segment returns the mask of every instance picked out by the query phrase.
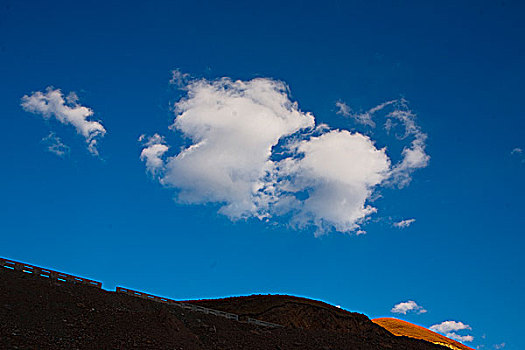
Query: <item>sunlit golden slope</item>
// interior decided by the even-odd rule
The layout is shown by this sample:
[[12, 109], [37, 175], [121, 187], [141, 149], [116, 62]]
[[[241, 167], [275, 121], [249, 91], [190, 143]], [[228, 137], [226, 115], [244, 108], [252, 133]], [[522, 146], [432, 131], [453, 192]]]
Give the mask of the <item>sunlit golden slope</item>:
[[405, 336], [413, 338], [420, 339], [447, 347], [456, 350], [473, 350], [473, 349], [458, 342], [420, 326], [415, 325], [408, 322], [393, 318], [379, 318], [371, 320], [389, 331], [393, 334], [399, 336]]

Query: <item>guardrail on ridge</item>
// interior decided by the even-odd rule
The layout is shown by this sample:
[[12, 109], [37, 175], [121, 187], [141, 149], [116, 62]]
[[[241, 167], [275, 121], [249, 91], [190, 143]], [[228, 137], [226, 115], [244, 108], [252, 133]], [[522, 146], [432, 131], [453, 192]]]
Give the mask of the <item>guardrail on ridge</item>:
[[[116, 293], [124, 294], [145, 299], [176, 306], [181, 308], [227, 318], [228, 319], [240, 322], [245, 322], [266, 327], [284, 327], [281, 325], [254, 319], [246, 316], [241, 320], [239, 315], [191, 304], [178, 301], [171, 299], [158, 296], [121, 287], [116, 287]], [[61, 282], [67, 282], [85, 285], [102, 289], [102, 283], [97, 281], [52, 270], [3, 258], [0, 258], [0, 267], [30, 274], [38, 277], [50, 279]]]
[[[117, 287], [116, 292], [132, 296], [155, 301], [166, 304], [173, 305], [177, 306], [181, 308], [213, 315], [218, 316], [224, 317], [236, 321], [242, 322], [244, 321], [240, 319], [239, 315], [217, 310], [207, 308], [187, 303], [177, 301], [172, 299], [160, 297], [154, 295], [141, 292], [133, 290], [127, 288]], [[266, 327], [271, 327], [275, 328], [284, 326], [277, 324], [263, 321], [248, 317], [247, 317], [244, 322], [253, 324]]]
[[98, 288], [102, 288], [102, 283], [97, 281], [92, 280], [52, 270], [36, 266], [2, 258], [0, 258], [0, 266], [5, 268], [24, 272], [32, 274], [36, 276], [47, 278], [62, 282], [69, 282], [86, 285]]
[[116, 287], [116, 292], [119, 293], [137, 297], [162, 303], [177, 306], [184, 309], [187, 309], [217, 316], [221, 316], [229, 319], [239, 321], [238, 315], [212, 309], [210, 309], [199, 306], [177, 301], [172, 299], [160, 297], [154, 295], [141, 292], [121, 287]]

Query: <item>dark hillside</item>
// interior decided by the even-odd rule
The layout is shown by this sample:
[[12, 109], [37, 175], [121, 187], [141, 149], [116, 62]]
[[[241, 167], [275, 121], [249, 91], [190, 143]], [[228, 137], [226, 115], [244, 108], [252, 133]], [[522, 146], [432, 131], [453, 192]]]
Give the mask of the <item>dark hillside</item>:
[[299, 328], [311, 330], [325, 330], [349, 333], [365, 337], [387, 337], [391, 334], [383, 328], [372, 322], [369, 318], [362, 314], [348, 311], [338, 308], [320, 301], [285, 295], [253, 295], [249, 296], [193, 301], [188, 301], [199, 305], [227, 312], [235, 313], [241, 316], [251, 317], [265, 321], [280, 324], [290, 328]]
[[[309, 350], [332, 349], [378, 350], [383, 349], [416, 350], [441, 350], [445, 348], [424, 341], [395, 336], [378, 326], [370, 326], [370, 320], [362, 315], [349, 313], [327, 306], [320, 309], [314, 301], [309, 302], [305, 299], [298, 303], [288, 301], [281, 303], [286, 297], [273, 298], [254, 296], [246, 298], [263, 319], [288, 325], [281, 328], [272, 328], [254, 325], [199, 312], [87, 286], [38, 277], [27, 273], [0, 268], [0, 349], [185, 349], [248, 349], [252, 350], [285, 349]], [[234, 299], [214, 300], [214, 308], [236, 310], [248, 313], [248, 308], [235, 303]], [[323, 326], [323, 322], [335, 322], [335, 326]], [[269, 305], [278, 306], [270, 310]]]

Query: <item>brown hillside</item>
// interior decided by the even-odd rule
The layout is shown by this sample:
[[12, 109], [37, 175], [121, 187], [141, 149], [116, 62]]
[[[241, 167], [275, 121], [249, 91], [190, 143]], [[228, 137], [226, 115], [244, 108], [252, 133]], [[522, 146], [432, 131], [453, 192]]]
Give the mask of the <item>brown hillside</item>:
[[220, 299], [189, 301], [198, 305], [236, 314], [242, 317], [250, 317], [292, 328], [311, 329], [320, 329], [341, 332], [348, 332], [366, 336], [387, 336], [388, 332], [375, 324], [363, 314], [347, 311], [319, 301], [304, 298], [285, 295], [253, 295]]
[[[275, 297], [243, 297], [245, 312], [249, 315], [248, 305], [270, 321], [281, 321], [286, 324], [305, 326], [301, 329], [296, 326], [271, 328], [238, 321], [154, 301], [83, 285], [33, 275], [0, 267], [0, 349], [101, 349], [210, 350], [214, 349], [285, 350], [384, 350], [444, 350], [445, 348], [425, 341], [395, 336], [374, 324], [363, 315], [348, 313], [314, 301], [283, 296]], [[215, 301], [217, 309], [226, 309], [236, 304], [233, 299]], [[336, 326], [329, 326], [314, 322], [314, 317], [323, 317], [326, 322], [335, 322]]]
[[378, 318], [371, 321], [383, 327], [395, 335], [400, 336], [405, 336], [413, 338], [420, 339], [437, 344], [442, 345], [455, 350], [473, 350], [473, 349], [458, 342], [420, 326], [415, 325], [408, 322], [393, 318]]

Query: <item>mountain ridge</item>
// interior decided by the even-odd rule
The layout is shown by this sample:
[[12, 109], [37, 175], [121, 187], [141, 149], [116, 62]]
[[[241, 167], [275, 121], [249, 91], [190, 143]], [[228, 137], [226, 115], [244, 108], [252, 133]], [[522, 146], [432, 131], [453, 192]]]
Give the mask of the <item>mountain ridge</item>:
[[[216, 299], [214, 309], [236, 308], [237, 313], [242, 318], [257, 313], [262, 321], [276, 321], [285, 327], [269, 327], [230, 319], [152, 300], [64, 280], [40, 277], [35, 273], [28, 273], [0, 267], [0, 348], [11, 349], [21, 348], [84, 349], [163, 349], [206, 350], [218, 349], [283, 350], [384, 350], [443, 350], [447, 348], [421, 340], [396, 336], [371, 321], [364, 315], [345, 311], [319, 301], [289, 296], [252, 296], [236, 298]], [[205, 308], [211, 300], [190, 301]]]

